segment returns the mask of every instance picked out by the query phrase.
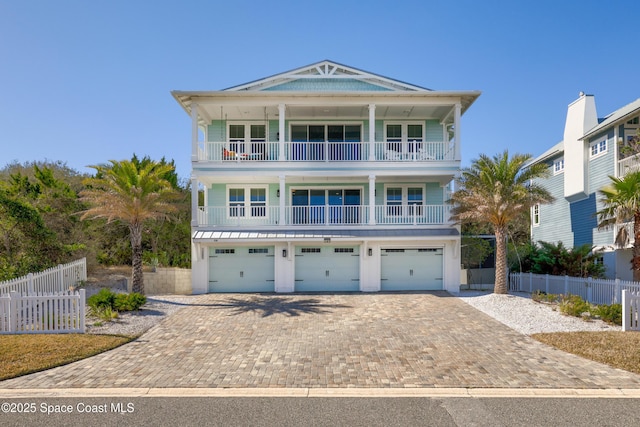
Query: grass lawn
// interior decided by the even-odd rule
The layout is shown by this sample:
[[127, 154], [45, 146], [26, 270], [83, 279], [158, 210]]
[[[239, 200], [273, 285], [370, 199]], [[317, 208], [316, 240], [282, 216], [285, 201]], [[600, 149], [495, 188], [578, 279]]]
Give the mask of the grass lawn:
[[131, 341], [136, 337], [109, 335], [73, 334], [25, 334], [23, 335], [0, 335], [0, 380], [11, 378], [56, 367], [89, 357], [114, 348]]
[[621, 369], [640, 374], [640, 332], [632, 332], [611, 331], [593, 332], [581, 331], [583, 332], [545, 333], [533, 334], [532, 338], [561, 350]]

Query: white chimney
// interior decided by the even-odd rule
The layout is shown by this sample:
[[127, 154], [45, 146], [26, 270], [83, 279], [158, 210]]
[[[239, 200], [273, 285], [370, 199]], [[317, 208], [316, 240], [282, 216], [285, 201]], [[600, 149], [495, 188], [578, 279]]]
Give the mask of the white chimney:
[[598, 123], [594, 96], [580, 92], [578, 99], [571, 103], [568, 107], [564, 132], [564, 160], [565, 164], [564, 179], [564, 196], [570, 201], [580, 200], [588, 197], [588, 170], [589, 148], [586, 142], [580, 139], [589, 130], [596, 126]]

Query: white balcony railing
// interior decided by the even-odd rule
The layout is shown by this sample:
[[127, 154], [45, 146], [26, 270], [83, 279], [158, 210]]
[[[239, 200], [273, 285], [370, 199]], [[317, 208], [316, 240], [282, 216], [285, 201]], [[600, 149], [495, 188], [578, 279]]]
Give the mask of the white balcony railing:
[[637, 172], [640, 168], [640, 154], [637, 154], [618, 161], [618, 177], [622, 177], [629, 173], [633, 172]]
[[[370, 155], [371, 144], [367, 142], [284, 142], [284, 161], [331, 162], [383, 161], [400, 162], [419, 162], [450, 161], [455, 160], [454, 142], [420, 142], [416, 141], [402, 142], [374, 142], [373, 147], [373, 156]], [[254, 142], [210, 142], [202, 143], [198, 149], [198, 161], [227, 162], [264, 161], [280, 161], [280, 147], [278, 142]]]
[[[338, 206], [326, 205], [322, 206], [285, 206], [284, 226], [332, 226], [393, 225], [437, 225], [450, 224], [450, 205], [431, 205], [393, 206], [389, 205], [375, 206], [374, 224], [370, 223], [369, 214], [370, 210], [369, 206]], [[200, 207], [198, 213], [198, 226], [247, 227], [278, 226], [280, 220], [279, 207], [275, 206], [266, 207], [262, 206], [247, 207], [228, 206], [230, 207]]]
[[614, 240], [618, 235], [619, 231], [623, 228], [626, 228], [627, 235], [629, 236], [629, 240], [626, 247], [630, 247], [634, 244], [635, 240], [634, 230], [634, 226], [633, 222], [625, 222], [627, 223], [620, 224], [616, 224], [614, 230]]

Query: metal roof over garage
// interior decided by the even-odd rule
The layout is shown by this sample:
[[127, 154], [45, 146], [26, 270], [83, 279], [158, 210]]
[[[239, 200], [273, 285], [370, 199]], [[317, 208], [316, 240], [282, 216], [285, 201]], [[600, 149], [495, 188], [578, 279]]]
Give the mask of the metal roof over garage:
[[342, 240], [357, 239], [386, 239], [414, 237], [415, 238], [438, 237], [454, 237], [459, 236], [458, 230], [454, 228], [420, 229], [374, 230], [370, 229], [360, 230], [306, 230], [284, 231], [249, 230], [243, 231], [195, 231], [191, 238], [198, 243], [238, 240], [242, 241], [257, 240], [283, 241], [300, 240], [311, 240], [338, 239]]

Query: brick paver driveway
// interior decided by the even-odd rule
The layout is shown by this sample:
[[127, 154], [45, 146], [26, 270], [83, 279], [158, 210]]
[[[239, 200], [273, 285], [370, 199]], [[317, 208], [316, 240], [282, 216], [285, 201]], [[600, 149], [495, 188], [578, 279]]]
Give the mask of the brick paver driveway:
[[592, 362], [548, 347], [514, 331], [445, 292], [391, 294], [245, 295], [226, 294], [194, 296], [186, 307], [165, 320], [136, 341], [106, 353], [65, 366], [0, 383], [0, 388], [117, 387], [487, 387], [510, 388], [640, 388], [640, 376]]

